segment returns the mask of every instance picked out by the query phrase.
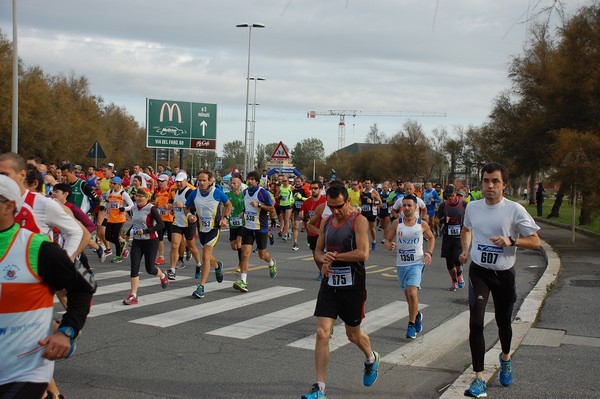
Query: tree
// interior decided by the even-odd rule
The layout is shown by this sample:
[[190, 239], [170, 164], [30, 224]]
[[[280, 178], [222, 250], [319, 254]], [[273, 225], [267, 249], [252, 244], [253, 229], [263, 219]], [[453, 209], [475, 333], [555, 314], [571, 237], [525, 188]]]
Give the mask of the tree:
[[382, 144], [386, 142], [387, 140], [386, 136], [384, 132], [380, 132], [378, 128], [376, 123], [374, 123], [370, 128], [370, 129], [365, 139], [366, 144], [367, 143], [378, 144]]
[[317, 160], [324, 159], [325, 155], [323, 143], [319, 138], [309, 138], [301, 141], [296, 144], [290, 155], [295, 168], [306, 174], [309, 169], [312, 169], [313, 161]]
[[240, 140], [233, 140], [235, 141], [225, 143], [223, 146], [223, 170], [228, 170], [235, 166], [239, 168], [243, 165], [244, 159], [245, 148], [244, 143]]

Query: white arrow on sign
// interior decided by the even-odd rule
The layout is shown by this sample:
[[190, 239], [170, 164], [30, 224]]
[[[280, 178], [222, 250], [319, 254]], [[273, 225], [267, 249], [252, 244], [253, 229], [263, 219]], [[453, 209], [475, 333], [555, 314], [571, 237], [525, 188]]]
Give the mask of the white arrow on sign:
[[202, 122], [200, 124], [202, 128], [202, 136], [205, 136], [205, 131], [207, 124], [208, 123], [204, 120], [202, 120]]

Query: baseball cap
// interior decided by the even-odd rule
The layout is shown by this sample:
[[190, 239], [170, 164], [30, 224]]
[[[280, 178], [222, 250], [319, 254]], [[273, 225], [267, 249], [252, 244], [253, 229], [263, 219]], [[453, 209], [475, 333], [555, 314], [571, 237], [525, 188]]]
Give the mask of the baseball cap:
[[187, 179], [188, 177], [186, 172], [179, 172], [176, 176], [175, 181], [187, 181]]
[[158, 176], [157, 179], [158, 180], [164, 181], [168, 181], [169, 180], [169, 176], [166, 174], [162, 174]]
[[17, 206], [19, 208], [22, 202], [21, 196], [21, 192], [19, 187], [15, 181], [9, 177], [4, 175], [0, 175], [0, 195], [10, 201], [15, 201]]
[[111, 162], [107, 164], [109, 167], [114, 168], [114, 163]]
[[112, 183], [116, 183], [121, 185], [122, 184], [122, 180], [121, 178], [117, 176], [118, 177], [113, 177], [111, 180]]
[[456, 191], [455, 186], [451, 184], [450, 184], [445, 188], [444, 195], [445, 197], [454, 195]]
[[403, 180], [399, 179], [396, 181], [397, 186], [398, 185], [404, 184]]
[[82, 170], [82, 166], [80, 165], [76, 165], [75, 164], [74, 169]]

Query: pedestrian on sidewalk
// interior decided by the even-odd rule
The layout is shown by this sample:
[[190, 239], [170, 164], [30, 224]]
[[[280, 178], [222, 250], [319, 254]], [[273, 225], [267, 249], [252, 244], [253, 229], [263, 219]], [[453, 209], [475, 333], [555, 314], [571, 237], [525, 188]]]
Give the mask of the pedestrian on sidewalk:
[[466, 207], [461, 238], [462, 252], [459, 259], [464, 264], [470, 255], [471, 261], [469, 268], [469, 306], [470, 314], [469, 327], [470, 331], [469, 338], [473, 367], [476, 377], [463, 395], [478, 398], [487, 396], [486, 381], [484, 377], [484, 358], [486, 349], [484, 335], [484, 315], [490, 292], [494, 301], [495, 315], [502, 351], [500, 355], [500, 382], [504, 387], [512, 384], [512, 368], [510, 359], [512, 334], [511, 321], [514, 304], [516, 300], [515, 272], [514, 265], [516, 258], [517, 247], [528, 249], [538, 249], [541, 245], [537, 232], [539, 227], [523, 206], [504, 197], [504, 191], [509, 182], [509, 173], [506, 167], [498, 163], [488, 163], [482, 168], [481, 176], [484, 201], [473, 201]]

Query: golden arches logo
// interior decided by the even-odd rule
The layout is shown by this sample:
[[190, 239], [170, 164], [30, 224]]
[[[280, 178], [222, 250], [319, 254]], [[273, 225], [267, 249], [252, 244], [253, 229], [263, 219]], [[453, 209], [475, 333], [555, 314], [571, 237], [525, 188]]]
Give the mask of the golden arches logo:
[[178, 123], [182, 123], [182, 116], [180, 108], [178, 104], [174, 102], [171, 106], [166, 102], [162, 104], [159, 116], [159, 121], [163, 123], [164, 113], [165, 107], [166, 107], [168, 114], [168, 119], [171, 123], [173, 120], [173, 111], [177, 108]]

